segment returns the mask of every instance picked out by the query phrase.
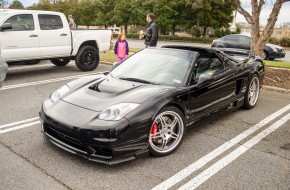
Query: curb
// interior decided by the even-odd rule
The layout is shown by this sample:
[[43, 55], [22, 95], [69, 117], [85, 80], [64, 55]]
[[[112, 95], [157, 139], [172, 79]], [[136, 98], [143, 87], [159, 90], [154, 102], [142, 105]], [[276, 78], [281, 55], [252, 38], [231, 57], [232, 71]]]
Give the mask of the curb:
[[290, 95], [290, 89], [281, 88], [277, 87], [267, 86], [262, 86], [262, 90], [263, 89], [271, 91], [274, 91], [287, 94], [289, 93]]

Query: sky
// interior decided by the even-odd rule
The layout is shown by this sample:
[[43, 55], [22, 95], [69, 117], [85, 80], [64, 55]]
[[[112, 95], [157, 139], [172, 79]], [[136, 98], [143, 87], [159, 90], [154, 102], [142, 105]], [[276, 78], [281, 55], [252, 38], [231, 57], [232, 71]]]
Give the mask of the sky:
[[[276, 26], [279, 27], [282, 23], [289, 22], [290, 22], [289, 13], [290, 15], [290, 2], [287, 2], [283, 4], [279, 14], [278, 19], [276, 23]], [[273, 0], [266, 0], [266, 4], [263, 7], [260, 17], [260, 24], [262, 25], [266, 25], [268, 17], [270, 14], [274, 4], [277, 1]], [[251, 0], [241, 0], [243, 8], [245, 8], [251, 15]], [[33, 5], [34, 3], [38, 3], [38, 0], [20, 0], [20, 1], [24, 6], [25, 7]], [[238, 13], [236, 18], [236, 22], [246, 22], [245, 18], [240, 14]], [[9, 0], [10, 4], [12, 1], [13, 0]]]
[[[290, 2], [285, 2], [287, 3], [283, 3], [282, 7], [279, 13], [277, 23], [276, 21], [276, 26], [279, 27], [281, 23], [290, 22], [290, 16], [289, 18], [290, 10]], [[272, 10], [273, 6], [276, 1], [274, 0], [266, 0], [266, 4], [264, 5], [260, 15], [260, 24], [262, 25], [266, 25], [267, 21], [268, 18]], [[251, 0], [241, 0], [242, 4], [242, 7], [251, 14]], [[238, 13], [236, 18], [236, 22], [246, 22], [244, 16]]]

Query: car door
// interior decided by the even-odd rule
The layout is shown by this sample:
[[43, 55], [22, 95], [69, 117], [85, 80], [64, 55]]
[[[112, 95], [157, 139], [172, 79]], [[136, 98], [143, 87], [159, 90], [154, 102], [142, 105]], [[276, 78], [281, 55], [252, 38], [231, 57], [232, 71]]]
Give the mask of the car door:
[[7, 61], [12, 61], [32, 59], [38, 58], [40, 57], [39, 40], [39, 36], [38, 31], [35, 26], [34, 18], [34, 14], [17, 14], [8, 18], [4, 23], [9, 23], [12, 25], [12, 29], [1, 31], [0, 35], [1, 43], [1, 51], [2, 49], [1, 56]]
[[246, 36], [239, 36], [239, 48], [244, 49], [250, 50], [250, 44], [251, 40], [250, 37]]
[[[221, 61], [217, 56], [213, 58], [200, 58], [197, 64], [197, 68], [195, 69], [193, 73], [195, 84], [189, 86], [189, 108], [190, 112], [189, 117], [189, 122], [193, 122], [205, 117], [215, 112], [224, 107], [228, 106], [228, 102], [235, 96], [236, 83], [233, 77], [234, 71], [226, 64]], [[208, 81], [203, 83], [199, 83], [202, 77], [210, 79]]]
[[230, 36], [226, 36], [226, 40], [225, 45], [226, 48], [238, 48], [239, 44], [239, 39], [237, 35], [228, 35]]
[[46, 14], [38, 14], [38, 19], [40, 27], [40, 33], [39, 31], [40, 39], [40, 48], [42, 57], [66, 57], [70, 55], [71, 49], [71, 39], [70, 30], [67, 28], [65, 28], [60, 15]]

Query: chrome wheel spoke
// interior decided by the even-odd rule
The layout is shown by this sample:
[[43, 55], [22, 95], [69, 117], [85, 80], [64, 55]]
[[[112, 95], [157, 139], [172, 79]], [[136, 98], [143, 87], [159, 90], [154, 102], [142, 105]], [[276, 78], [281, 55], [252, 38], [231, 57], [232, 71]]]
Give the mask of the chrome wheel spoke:
[[172, 131], [174, 129], [178, 121], [178, 120], [175, 116], [174, 119], [170, 125]]
[[161, 146], [161, 150], [164, 150], [166, 145], [167, 145], [168, 140], [165, 138], [163, 138], [162, 145]]
[[150, 134], [150, 138], [153, 139], [157, 139], [162, 137], [161, 132], [158, 132], [154, 134]]
[[165, 128], [167, 124], [163, 117], [164, 116], [159, 116], [159, 120], [161, 124], [163, 130]]
[[172, 131], [171, 138], [177, 139], [179, 136], [179, 135], [173, 132]]

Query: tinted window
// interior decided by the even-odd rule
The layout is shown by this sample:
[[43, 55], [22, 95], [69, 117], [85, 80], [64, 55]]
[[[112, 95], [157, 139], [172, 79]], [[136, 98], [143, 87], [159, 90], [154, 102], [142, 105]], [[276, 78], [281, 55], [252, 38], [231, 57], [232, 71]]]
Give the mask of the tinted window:
[[39, 15], [38, 15], [40, 27], [41, 30], [52, 30], [59, 29], [63, 28], [63, 24], [60, 16], [56, 15], [49, 15], [41, 14]]
[[238, 36], [226, 36], [226, 41], [237, 42], [238, 42]]
[[111, 73], [113, 77], [120, 78], [136, 78], [152, 82], [152, 83], [172, 85], [180, 85], [184, 78], [189, 67], [190, 63], [192, 59], [192, 52], [180, 50], [164, 49], [145, 49], [130, 57], [121, 64], [115, 69]]
[[12, 24], [12, 31], [23, 31], [34, 30], [34, 26], [33, 15], [29, 14], [18, 14], [20, 15], [15, 15], [6, 20], [5, 23], [9, 23]]
[[245, 36], [240, 36], [239, 39], [240, 44], [241, 43], [250, 44], [250, 38]]
[[198, 61], [198, 66], [196, 72], [196, 78], [200, 78], [198, 77], [202, 74], [210, 75], [211, 76], [218, 72], [223, 70], [224, 69], [224, 65], [223, 64], [219, 58], [200, 58]]

